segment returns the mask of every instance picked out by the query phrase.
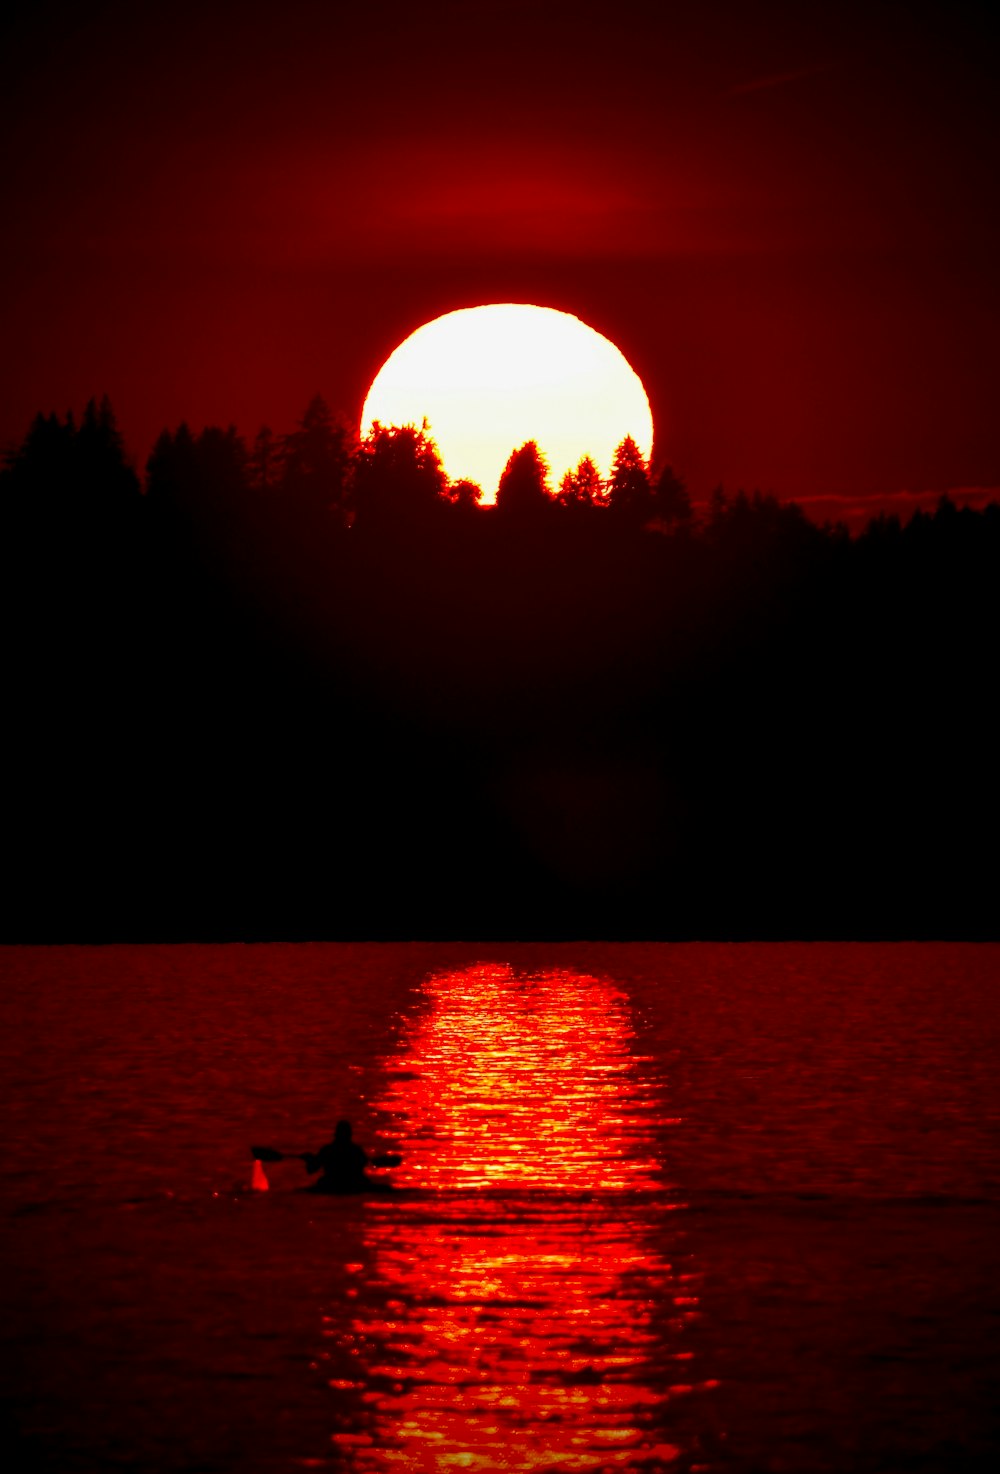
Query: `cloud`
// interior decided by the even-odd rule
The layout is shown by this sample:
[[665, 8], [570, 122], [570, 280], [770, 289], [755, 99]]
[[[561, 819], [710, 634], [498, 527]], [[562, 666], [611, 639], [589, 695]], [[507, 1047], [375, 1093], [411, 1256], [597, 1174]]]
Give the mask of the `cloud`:
[[733, 96], [744, 95], [785, 86], [833, 70], [833, 63], [818, 63], [756, 78], [735, 85], [729, 88], [726, 95]]
[[1000, 486], [988, 487], [955, 487], [920, 491], [900, 490], [880, 494], [801, 496], [792, 498], [814, 522], [843, 522], [853, 531], [858, 531], [878, 515], [897, 516], [902, 523], [908, 520], [919, 510], [934, 510], [945, 495], [957, 506], [980, 510], [991, 503], [1000, 503]]

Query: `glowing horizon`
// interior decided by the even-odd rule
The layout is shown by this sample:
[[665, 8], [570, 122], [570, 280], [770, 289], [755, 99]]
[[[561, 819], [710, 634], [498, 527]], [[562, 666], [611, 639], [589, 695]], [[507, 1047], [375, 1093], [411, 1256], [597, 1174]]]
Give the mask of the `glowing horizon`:
[[532, 305], [506, 303], [455, 310], [421, 326], [393, 351], [374, 379], [362, 410], [361, 435], [367, 435], [376, 420], [385, 425], [427, 424], [451, 480], [469, 479], [481, 487], [485, 504], [495, 500], [498, 481], [511, 452], [533, 439], [549, 464], [551, 489], [557, 490], [563, 475], [589, 455], [603, 476], [608, 476], [615, 449], [626, 436], [632, 436], [646, 460], [652, 452], [653, 419], [644, 387], [618, 347], [570, 313]]

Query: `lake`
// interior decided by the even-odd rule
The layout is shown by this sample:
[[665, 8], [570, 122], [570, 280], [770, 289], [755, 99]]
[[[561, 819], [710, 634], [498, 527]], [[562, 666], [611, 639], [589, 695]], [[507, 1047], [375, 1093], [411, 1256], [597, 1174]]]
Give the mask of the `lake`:
[[[319, 945], [9, 948], [0, 951], [4, 1138], [3, 1406], [5, 1443], [20, 1470], [241, 1471], [524, 1471], [533, 1474], [665, 1474], [669, 1471], [962, 1471], [992, 1468], [998, 1454], [1000, 1174], [1000, 947], [989, 945]], [[399, 1152], [390, 1191], [352, 1198], [308, 1195], [301, 1161], [266, 1165], [267, 1191], [252, 1188], [251, 1143], [297, 1152], [320, 1147], [343, 1116], [370, 1152]]]

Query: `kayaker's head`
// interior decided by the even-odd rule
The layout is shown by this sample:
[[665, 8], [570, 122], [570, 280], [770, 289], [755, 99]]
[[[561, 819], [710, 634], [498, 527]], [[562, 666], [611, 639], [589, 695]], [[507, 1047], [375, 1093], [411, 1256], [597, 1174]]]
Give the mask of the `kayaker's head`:
[[343, 1119], [338, 1121], [335, 1128], [334, 1139], [337, 1142], [349, 1142], [352, 1138], [352, 1127], [350, 1121]]

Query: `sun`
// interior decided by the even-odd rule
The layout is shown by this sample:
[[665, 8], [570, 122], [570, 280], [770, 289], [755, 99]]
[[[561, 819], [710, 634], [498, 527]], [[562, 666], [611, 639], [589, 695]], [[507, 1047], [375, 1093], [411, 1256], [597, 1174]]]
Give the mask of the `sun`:
[[388, 358], [371, 385], [362, 412], [361, 434], [366, 436], [375, 420], [385, 425], [420, 425], [426, 420], [450, 479], [468, 479], [481, 486], [485, 503], [495, 501], [498, 481], [512, 450], [534, 439], [548, 462], [554, 486], [587, 455], [605, 476], [609, 473], [615, 449], [626, 436], [631, 436], [646, 459], [651, 455], [653, 427], [649, 402], [641, 381], [618, 348], [605, 337], [570, 313], [534, 305], [505, 303], [451, 311], [418, 328]]

